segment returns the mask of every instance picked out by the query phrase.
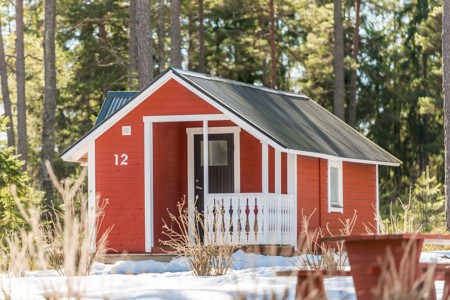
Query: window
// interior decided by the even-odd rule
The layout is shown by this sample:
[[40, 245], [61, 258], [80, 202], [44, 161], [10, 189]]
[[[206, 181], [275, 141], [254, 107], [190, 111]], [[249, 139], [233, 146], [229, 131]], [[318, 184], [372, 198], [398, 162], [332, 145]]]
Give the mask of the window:
[[329, 212], [343, 212], [343, 190], [342, 161], [328, 161], [328, 204]]
[[[227, 140], [211, 140], [208, 144], [208, 152], [209, 166], [227, 166], [228, 164], [228, 157]], [[201, 141], [200, 150], [200, 161], [202, 167], [203, 165], [203, 141]]]

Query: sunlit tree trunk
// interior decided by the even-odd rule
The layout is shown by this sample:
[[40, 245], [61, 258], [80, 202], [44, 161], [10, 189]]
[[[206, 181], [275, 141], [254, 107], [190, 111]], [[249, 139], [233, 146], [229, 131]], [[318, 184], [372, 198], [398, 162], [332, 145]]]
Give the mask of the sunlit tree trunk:
[[445, 186], [446, 208], [446, 220], [447, 230], [450, 231], [450, 0], [444, 0], [443, 7], [442, 32], [442, 44], [443, 66], [443, 78], [444, 100], [444, 115], [445, 145]]
[[141, 90], [147, 86], [153, 78], [153, 68], [152, 45], [151, 31], [150, 10], [150, 0], [137, 0], [137, 36], [139, 75], [139, 89]]
[[137, 30], [136, 26], [137, 22], [136, 17], [137, 12], [136, 11], [136, 0], [130, 0], [129, 17], [129, 43], [128, 47], [129, 59], [129, 86], [133, 89], [138, 67], [138, 63], [137, 42]]
[[343, 32], [342, 9], [342, 0], [334, 0], [334, 65], [334, 114], [338, 117], [343, 120], [345, 119], [345, 115], [344, 100], [345, 96], [344, 75], [344, 49]]
[[170, 59], [170, 66], [177, 68], [181, 68], [182, 61], [181, 48], [181, 36], [180, 13], [180, 0], [172, 0], [171, 3], [171, 36]]
[[164, 0], [159, 0], [158, 11], [158, 62], [159, 72], [162, 73], [165, 69], [165, 43], [164, 39], [165, 33], [164, 19], [165, 11], [165, 5]]
[[276, 55], [276, 40], [275, 23], [275, 19], [274, 0], [270, 0], [269, 2], [270, 18], [270, 54], [271, 58], [270, 69], [270, 86], [271, 88], [275, 88], [277, 84], [276, 79], [277, 58]]
[[5, 116], [8, 121], [8, 125], [7, 136], [8, 147], [14, 147], [15, 145], [14, 125], [13, 121], [12, 110], [11, 104], [7, 70], [5, 53], [4, 49], [1, 19], [0, 20], [0, 72], [1, 86], [3, 102], [4, 112]]
[[199, 35], [199, 53], [198, 70], [201, 74], [206, 72], [206, 63], [205, 44], [204, 23], [204, 2], [203, 0], [199, 0], [198, 2], [199, 8], [198, 6], [199, 28], [198, 27]]
[[[357, 83], [357, 70], [356, 66], [351, 69], [350, 95], [350, 100], [349, 121], [349, 125], [355, 128], [356, 122], [356, 113], [357, 103], [356, 99]], [[359, 36], [360, 14], [360, 8], [361, 0], [355, 0], [355, 25], [353, 39], [353, 50], [352, 57], [355, 64], [359, 63], [358, 62], [359, 42]]]
[[55, 119], [57, 90], [56, 87], [56, 69], [55, 46], [56, 9], [56, 0], [45, 0], [44, 25], [44, 94], [43, 117], [42, 142], [41, 162], [40, 171], [40, 182], [41, 188], [45, 193], [45, 200], [47, 208], [51, 211], [53, 198], [53, 187], [44, 162], [48, 161], [52, 164], [54, 159], [55, 141], [55, 129], [56, 123]]
[[27, 108], [25, 94], [25, 68], [24, 45], [24, 35], [23, 12], [23, 0], [16, 0], [16, 70], [17, 92], [17, 126], [18, 142], [17, 151], [20, 155], [20, 159], [24, 161], [24, 170], [26, 170], [28, 155], [27, 130], [26, 113]]

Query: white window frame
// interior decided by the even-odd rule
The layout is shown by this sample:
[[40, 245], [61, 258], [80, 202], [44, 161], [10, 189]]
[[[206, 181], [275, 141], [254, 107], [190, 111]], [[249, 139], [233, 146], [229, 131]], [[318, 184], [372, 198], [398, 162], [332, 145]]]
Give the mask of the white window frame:
[[[343, 203], [343, 166], [342, 161], [336, 160], [328, 160], [328, 212], [334, 212], [343, 213], [343, 208], [344, 210]], [[335, 206], [332, 206], [331, 201], [331, 168], [337, 168], [338, 170], [338, 199], [339, 207]]]

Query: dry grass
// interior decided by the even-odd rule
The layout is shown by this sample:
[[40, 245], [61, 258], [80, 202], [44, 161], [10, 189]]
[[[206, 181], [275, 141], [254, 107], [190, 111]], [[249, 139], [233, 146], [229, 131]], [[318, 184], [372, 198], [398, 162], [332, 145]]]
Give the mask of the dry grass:
[[168, 238], [165, 240], [159, 240], [161, 244], [170, 248], [167, 252], [186, 259], [194, 275], [199, 276], [213, 276], [224, 275], [231, 267], [233, 262], [232, 255], [240, 246], [234, 245], [230, 245], [223, 241], [221, 234], [221, 230], [216, 230], [217, 234], [212, 237], [201, 234], [206, 231], [205, 221], [202, 214], [195, 209], [190, 212], [194, 217], [190, 220], [185, 196], [181, 201], [177, 203], [177, 213], [173, 214], [168, 210], [170, 221], [170, 226], [163, 218], [163, 234]]
[[381, 217], [374, 206], [375, 223], [378, 224], [378, 227], [371, 224], [364, 224], [365, 229], [367, 233], [372, 234], [378, 233], [379, 234], [389, 234], [412, 233], [417, 233], [421, 231], [421, 227], [419, 225], [418, 227], [414, 225], [416, 219], [416, 215], [411, 211], [412, 193], [410, 188], [408, 202], [404, 202], [399, 198], [396, 199], [400, 204], [401, 209], [401, 213], [394, 212], [393, 206], [393, 202], [390, 203], [389, 212], [389, 218], [384, 221]]
[[[321, 238], [325, 236], [326, 231], [326, 235], [333, 236], [327, 224], [325, 231], [323, 228], [318, 228], [313, 231], [310, 228], [310, 220], [315, 212], [315, 210], [308, 216], [302, 215], [301, 221], [302, 225], [302, 231], [299, 237], [299, 250], [300, 254], [295, 264], [299, 268], [305, 270], [344, 270], [347, 265], [347, 256], [345, 250], [343, 241], [328, 243], [321, 242]], [[344, 221], [340, 220], [342, 227], [340, 230], [340, 235], [350, 235], [357, 220], [357, 215], [355, 210], [353, 217]]]
[[[23, 276], [25, 272], [32, 270], [42, 270], [55, 269], [62, 275], [68, 276], [89, 275], [93, 261], [106, 252], [106, 239], [110, 229], [106, 230], [96, 242], [97, 233], [95, 229], [96, 223], [100, 225], [103, 214], [103, 207], [98, 207], [96, 218], [89, 220], [87, 206], [87, 199], [81, 192], [80, 188], [86, 175], [86, 169], [76, 180], [68, 179], [58, 181], [49, 164], [47, 164], [49, 174], [55, 187], [62, 197], [64, 206], [64, 213], [55, 210], [55, 217], [51, 224], [41, 222], [41, 212], [38, 207], [24, 208], [15, 195], [16, 203], [23, 217], [29, 226], [29, 231], [23, 230], [6, 238], [6, 246], [0, 249], [0, 270], [12, 276]], [[75, 202], [80, 203], [79, 213], [75, 212]]]

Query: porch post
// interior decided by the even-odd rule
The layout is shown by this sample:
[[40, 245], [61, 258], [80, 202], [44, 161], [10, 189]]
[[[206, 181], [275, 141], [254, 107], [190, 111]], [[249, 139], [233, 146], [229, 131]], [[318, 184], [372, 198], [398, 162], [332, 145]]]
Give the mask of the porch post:
[[297, 195], [297, 154], [287, 153], [287, 193], [293, 197], [292, 202], [293, 200], [293, 205], [290, 207], [294, 210], [291, 214], [292, 217], [291, 222], [292, 230], [291, 243], [294, 247], [295, 250], [297, 250], [298, 244], [297, 219], [301, 216], [298, 216], [298, 212], [297, 203], [298, 200]]
[[277, 149], [275, 149], [275, 193], [277, 194], [281, 194], [281, 152]]
[[260, 205], [262, 209], [261, 211], [264, 211], [264, 218], [266, 218], [264, 221], [264, 234], [262, 242], [265, 244], [272, 243], [271, 238], [272, 238], [269, 233], [269, 222], [270, 217], [269, 213], [269, 208], [268, 187], [268, 182], [269, 178], [268, 173], [268, 144], [262, 141], [261, 140], [262, 150], [262, 162], [261, 160], [262, 168], [262, 204], [260, 200]]
[[153, 215], [153, 171], [153, 123], [150, 121], [144, 119], [144, 183], [144, 187], [145, 227], [145, 252], [151, 252], [154, 245], [154, 234]]
[[268, 144], [262, 141], [261, 140], [262, 148], [262, 192], [265, 196], [268, 192], [268, 182], [269, 178], [268, 173]]
[[[208, 131], [208, 121], [204, 119], [203, 124], [203, 182], [204, 200], [204, 204], [209, 191], [209, 152]], [[203, 210], [204, 212], [204, 208], [203, 206]]]

